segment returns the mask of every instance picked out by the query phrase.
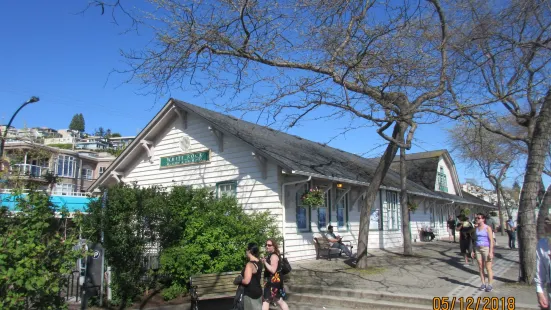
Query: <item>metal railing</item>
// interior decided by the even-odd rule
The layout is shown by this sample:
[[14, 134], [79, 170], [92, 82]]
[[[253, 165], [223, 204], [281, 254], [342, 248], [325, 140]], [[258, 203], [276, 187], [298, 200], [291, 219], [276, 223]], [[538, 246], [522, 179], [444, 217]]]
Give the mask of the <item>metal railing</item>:
[[43, 176], [48, 172], [49, 168], [50, 167], [45, 167], [37, 165], [25, 164], [15, 164], [14, 166], [13, 164], [12, 174], [15, 173], [21, 175], [25, 175], [30, 177], [39, 178]]
[[81, 283], [79, 283], [80, 275], [80, 271], [71, 271], [73, 272], [65, 277], [67, 277], [66, 281], [66, 286], [59, 292], [59, 296], [64, 298], [68, 302], [72, 302], [79, 303], [80, 296], [81, 292]]

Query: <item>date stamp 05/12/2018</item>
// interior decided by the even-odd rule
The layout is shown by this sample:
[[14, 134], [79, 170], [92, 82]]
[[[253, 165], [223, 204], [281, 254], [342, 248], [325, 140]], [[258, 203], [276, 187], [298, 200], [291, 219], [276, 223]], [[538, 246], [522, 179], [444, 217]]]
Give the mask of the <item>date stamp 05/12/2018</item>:
[[515, 297], [479, 297], [475, 298], [471, 297], [433, 297], [433, 310], [452, 310], [459, 306], [459, 310], [515, 310]]

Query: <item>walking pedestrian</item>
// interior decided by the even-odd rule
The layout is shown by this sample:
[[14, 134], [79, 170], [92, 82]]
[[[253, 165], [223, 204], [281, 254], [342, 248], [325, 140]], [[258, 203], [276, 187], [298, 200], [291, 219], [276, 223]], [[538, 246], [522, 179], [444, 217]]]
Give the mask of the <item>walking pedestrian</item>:
[[550, 266], [551, 262], [550, 257], [550, 247], [551, 227], [551, 215], [547, 215], [544, 222], [545, 224], [545, 236], [538, 241], [536, 252], [536, 272], [534, 280], [536, 285], [536, 289], [539, 306], [543, 309], [549, 309], [549, 304], [550, 296], [545, 293], [547, 285], [551, 284], [550, 273]]
[[284, 293], [283, 281], [282, 281], [280, 272], [281, 268], [280, 263], [280, 252], [277, 243], [272, 239], [268, 239], [265, 244], [267, 252], [266, 258], [261, 258], [265, 268], [264, 276], [265, 280], [264, 283], [264, 287], [262, 309], [265, 310], [269, 310], [270, 303], [276, 302], [282, 310], [289, 310], [288, 306], [283, 299]]
[[[493, 277], [492, 262], [494, 255], [494, 244], [492, 230], [485, 222], [486, 218], [484, 214], [478, 214], [475, 218], [476, 225], [475, 234], [475, 244], [474, 253], [471, 254], [472, 259], [476, 256], [479, 268], [479, 273], [482, 284], [479, 289], [487, 292], [491, 292], [493, 288]], [[488, 276], [488, 281], [485, 280], [485, 268]]]
[[449, 241], [452, 242], [452, 237], [454, 244], [456, 241], [455, 231], [456, 227], [456, 220], [454, 220], [452, 216], [449, 216], [447, 223], [449, 235]]
[[516, 227], [513, 220], [512, 216], [509, 216], [509, 220], [506, 223], [506, 231], [508, 235], [509, 240], [509, 244], [508, 244], [510, 249], [514, 249], [517, 247], [515, 246], [516, 240]]
[[239, 283], [244, 286], [243, 300], [244, 310], [262, 310], [262, 289], [261, 285], [262, 267], [260, 263], [258, 246], [254, 243], [249, 243], [246, 252], [246, 254], [248, 261], [242, 271]]

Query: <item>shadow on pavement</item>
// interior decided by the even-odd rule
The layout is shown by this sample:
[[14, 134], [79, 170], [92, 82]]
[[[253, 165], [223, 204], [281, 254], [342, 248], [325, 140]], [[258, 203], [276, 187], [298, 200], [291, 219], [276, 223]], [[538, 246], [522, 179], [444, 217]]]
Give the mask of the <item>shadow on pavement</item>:
[[199, 304], [199, 309], [202, 310], [228, 310], [232, 309], [233, 305], [233, 298], [229, 299], [225, 299], [211, 300], [200, 301]]
[[478, 287], [469, 283], [462, 282], [452, 278], [446, 277], [438, 277], [438, 278], [449, 282], [454, 284], [468, 286], [478, 288]]

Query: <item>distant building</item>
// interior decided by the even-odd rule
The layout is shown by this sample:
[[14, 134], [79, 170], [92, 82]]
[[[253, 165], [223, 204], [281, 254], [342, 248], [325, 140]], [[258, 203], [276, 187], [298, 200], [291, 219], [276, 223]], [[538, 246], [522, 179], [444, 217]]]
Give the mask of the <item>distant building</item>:
[[132, 142], [135, 138], [135, 136], [127, 136], [123, 137], [110, 137], [109, 140], [114, 149], [116, 149], [116, 150], [124, 148]]
[[74, 151], [50, 147], [43, 145], [19, 141], [19, 142], [6, 142], [4, 152], [9, 161], [8, 183], [16, 179], [23, 180], [31, 180], [42, 189], [48, 189], [48, 184], [44, 177], [49, 170], [60, 178], [57, 183], [52, 190], [52, 194], [63, 195], [78, 195], [87, 191], [90, 185], [102, 174], [115, 158], [115, 157], [107, 153], [101, 153], [85, 151]]

